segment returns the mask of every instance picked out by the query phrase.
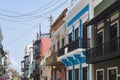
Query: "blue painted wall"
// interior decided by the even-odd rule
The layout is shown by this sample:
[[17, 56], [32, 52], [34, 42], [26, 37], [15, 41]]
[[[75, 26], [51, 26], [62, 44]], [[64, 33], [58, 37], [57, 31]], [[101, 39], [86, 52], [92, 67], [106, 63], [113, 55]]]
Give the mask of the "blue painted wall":
[[68, 28], [70, 26], [78, 19], [85, 13], [88, 11], [89, 11], [89, 4], [87, 4], [81, 11], [68, 22]]

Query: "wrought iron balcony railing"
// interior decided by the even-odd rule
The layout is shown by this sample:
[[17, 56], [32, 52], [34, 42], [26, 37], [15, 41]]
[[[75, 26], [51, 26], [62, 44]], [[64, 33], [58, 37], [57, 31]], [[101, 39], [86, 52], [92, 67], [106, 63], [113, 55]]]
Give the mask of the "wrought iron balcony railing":
[[[70, 43], [58, 50], [58, 57], [59, 57], [65, 54], [65, 48], [67, 48], [66, 52], [68, 52], [68, 53], [79, 48], [85, 48], [86, 49], [88, 47], [89, 49], [90, 45], [90, 38], [88, 38], [86, 43], [89, 43], [83, 46], [83, 40], [82, 42], [83, 38], [79, 38], [74, 41]], [[86, 46], [86, 45], [87, 45], [87, 46]]]
[[93, 63], [105, 60], [113, 58], [120, 56], [120, 37], [116, 38], [114, 38], [114, 39], [100, 45], [96, 47], [92, 48], [88, 50], [87, 51], [87, 63]]

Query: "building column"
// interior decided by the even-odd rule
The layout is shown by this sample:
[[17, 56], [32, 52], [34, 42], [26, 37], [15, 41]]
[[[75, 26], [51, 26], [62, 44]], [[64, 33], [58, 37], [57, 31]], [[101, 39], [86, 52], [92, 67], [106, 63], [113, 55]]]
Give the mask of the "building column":
[[68, 80], [68, 70], [66, 68], [66, 80]]
[[74, 65], [75, 65], [73, 57], [67, 57], [67, 58], [72, 64], [72, 80], [75, 80], [75, 69]]
[[80, 18], [80, 22], [79, 31], [80, 38], [79, 41], [80, 39], [79, 43], [80, 41], [79, 46], [82, 47], [82, 40], [83, 36], [82, 33], [83, 35], [82, 30], [82, 20]]
[[74, 24], [72, 27], [72, 41], [76, 40], [75, 39], [75, 35]]
[[82, 51], [82, 52], [79, 53], [81, 54], [74, 54], [74, 56], [79, 62], [80, 67], [79, 70], [80, 71], [79, 74], [80, 77], [79, 80], [83, 80], [83, 79], [82, 75], [83, 77], [82, 70], [82, 63], [85, 63], [86, 62], [86, 58], [85, 55], [86, 51]]
[[88, 80], [90, 80], [90, 64], [88, 64]]
[[68, 75], [69, 77], [67, 67], [72, 66], [71, 62], [69, 62], [67, 58], [63, 58], [65, 59], [61, 59], [62, 63], [65, 64], [66, 68], [66, 73], [65, 77], [66, 75], [66, 80], [68, 80]]

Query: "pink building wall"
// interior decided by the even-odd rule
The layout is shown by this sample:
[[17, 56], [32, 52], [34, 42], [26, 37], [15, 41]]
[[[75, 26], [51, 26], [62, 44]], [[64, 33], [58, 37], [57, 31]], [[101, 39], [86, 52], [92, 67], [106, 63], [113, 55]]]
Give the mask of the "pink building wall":
[[47, 53], [48, 53], [49, 50], [51, 45], [51, 38], [41, 38], [41, 55], [43, 56]]

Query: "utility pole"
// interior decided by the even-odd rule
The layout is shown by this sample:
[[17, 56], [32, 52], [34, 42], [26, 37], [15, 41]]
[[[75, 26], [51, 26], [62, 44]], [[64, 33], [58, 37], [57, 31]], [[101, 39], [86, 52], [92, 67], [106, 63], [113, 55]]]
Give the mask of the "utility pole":
[[41, 37], [41, 22], [39, 25], [39, 40]]
[[51, 16], [49, 18], [50, 24], [50, 28], [52, 26], [53, 18], [52, 13]]
[[[50, 28], [52, 26], [53, 18], [52, 13], [51, 16], [49, 18], [50, 24]], [[51, 34], [50, 32], [50, 36], [51, 38]]]

